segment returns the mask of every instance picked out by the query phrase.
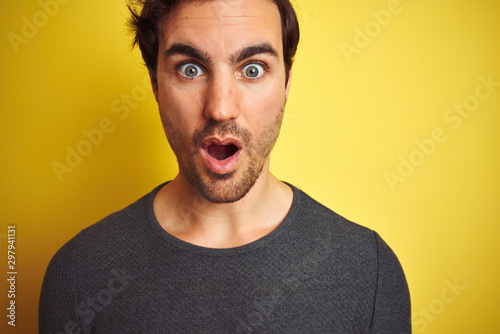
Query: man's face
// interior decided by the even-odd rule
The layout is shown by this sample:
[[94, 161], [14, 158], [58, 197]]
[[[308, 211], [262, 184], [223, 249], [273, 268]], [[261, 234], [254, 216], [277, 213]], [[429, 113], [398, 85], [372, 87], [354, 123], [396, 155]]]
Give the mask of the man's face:
[[241, 199], [253, 186], [263, 170], [267, 172], [270, 152], [278, 136], [289, 86], [285, 81], [280, 15], [276, 6], [269, 0], [212, 0], [208, 1], [185, 1], [170, 15], [163, 26], [159, 49], [156, 96], [166, 136], [178, 160], [180, 176], [186, 178], [197, 192], [209, 201], [216, 203], [229, 203]]

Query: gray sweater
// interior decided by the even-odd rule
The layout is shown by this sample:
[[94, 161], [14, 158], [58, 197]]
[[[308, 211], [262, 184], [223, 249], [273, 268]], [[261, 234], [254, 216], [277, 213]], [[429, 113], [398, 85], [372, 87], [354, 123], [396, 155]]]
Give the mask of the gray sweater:
[[394, 253], [375, 232], [345, 219], [323, 206], [295, 187], [292, 207], [284, 221], [270, 234], [250, 244], [230, 249], [213, 249], [196, 246], [178, 239], [164, 231], [154, 216], [153, 199], [160, 187], [126, 208], [81, 231], [55, 254], [46, 271], [40, 298], [39, 317], [39, 333], [45, 333], [256, 333], [342, 333], [372, 333], [411, 334], [409, 293], [403, 271]]

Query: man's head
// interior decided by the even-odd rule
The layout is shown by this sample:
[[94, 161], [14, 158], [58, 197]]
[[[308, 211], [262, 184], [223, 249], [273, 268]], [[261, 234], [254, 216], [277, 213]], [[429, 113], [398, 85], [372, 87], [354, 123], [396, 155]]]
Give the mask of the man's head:
[[[159, 44], [161, 39], [162, 27], [164, 23], [180, 4], [187, 2], [194, 2], [191, 0], [129, 0], [129, 7], [131, 15], [129, 24], [134, 35], [133, 46], [138, 45], [142, 53], [143, 58], [148, 69], [152, 75], [153, 83], [156, 78]], [[274, 3], [280, 14], [284, 61], [287, 75], [292, 66], [294, 57], [297, 49], [300, 34], [298, 22], [295, 12], [289, 0], [268, 0]], [[209, 2], [210, 0], [200, 1], [203, 2]]]
[[[269, 155], [278, 136], [290, 84], [291, 65], [298, 41], [298, 27], [296, 22], [283, 24], [283, 17], [296, 14], [280, 10], [280, 5], [270, 0], [196, 0], [166, 1], [146, 0], [141, 13], [135, 16], [134, 20], [145, 20], [140, 29], [138, 24], [136, 37], [151, 75], [155, 95], [166, 135], [179, 163], [179, 177], [186, 179], [197, 193], [214, 203], [230, 203], [242, 199], [263, 173], [268, 173]], [[282, 33], [291, 25], [297, 27], [295, 34], [291, 28], [287, 36]], [[148, 21], [144, 18], [150, 14], [158, 19]], [[159, 3], [164, 11], [162, 15], [158, 9]], [[144, 29], [149, 30], [149, 35], [145, 34]]]

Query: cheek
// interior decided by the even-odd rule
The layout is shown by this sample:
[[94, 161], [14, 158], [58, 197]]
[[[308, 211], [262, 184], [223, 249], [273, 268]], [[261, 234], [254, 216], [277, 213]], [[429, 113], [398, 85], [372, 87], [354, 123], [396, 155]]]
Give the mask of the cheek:
[[266, 85], [257, 95], [256, 92], [247, 92], [246, 96], [245, 111], [246, 116], [245, 119], [258, 132], [265, 128], [266, 128], [275, 123], [278, 115], [282, 113], [282, 108], [285, 102], [285, 89], [284, 84], [282, 87], [278, 85]]
[[173, 87], [167, 86], [163, 88], [163, 90], [159, 97], [159, 106], [162, 120], [167, 122], [166, 126], [178, 132], [187, 132], [192, 133], [199, 122], [200, 114], [200, 99], [193, 94], [177, 90]]

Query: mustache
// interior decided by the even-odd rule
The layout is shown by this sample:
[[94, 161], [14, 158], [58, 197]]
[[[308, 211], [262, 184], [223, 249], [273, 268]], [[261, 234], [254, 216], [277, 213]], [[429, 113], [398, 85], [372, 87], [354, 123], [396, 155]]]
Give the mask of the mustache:
[[235, 120], [231, 120], [220, 122], [210, 119], [204, 126], [202, 129], [195, 130], [192, 143], [194, 147], [200, 146], [204, 140], [208, 137], [216, 135], [220, 137], [224, 137], [230, 135], [241, 141], [246, 147], [251, 143], [252, 135], [249, 130], [246, 129], [237, 124]]

